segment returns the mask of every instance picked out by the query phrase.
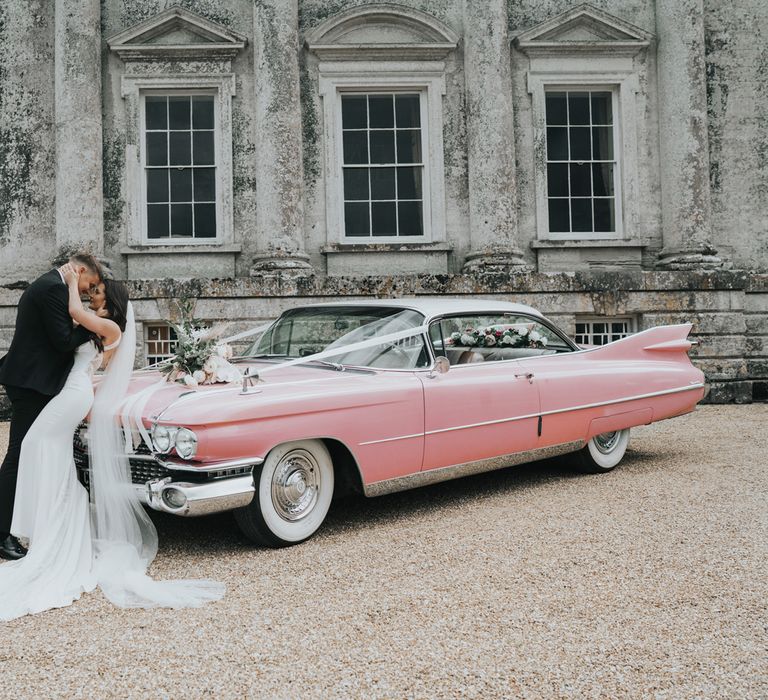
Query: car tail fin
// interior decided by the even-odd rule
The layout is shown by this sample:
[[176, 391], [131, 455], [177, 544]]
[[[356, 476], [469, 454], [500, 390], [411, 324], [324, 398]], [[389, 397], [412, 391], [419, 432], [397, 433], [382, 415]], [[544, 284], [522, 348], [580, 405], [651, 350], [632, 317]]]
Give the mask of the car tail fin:
[[639, 353], [643, 354], [647, 352], [657, 355], [680, 353], [686, 354], [695, 343], [687, 339], [692, 327], [691, 323], [655, 327], [590, 350], [602, 359], [619, 359]]

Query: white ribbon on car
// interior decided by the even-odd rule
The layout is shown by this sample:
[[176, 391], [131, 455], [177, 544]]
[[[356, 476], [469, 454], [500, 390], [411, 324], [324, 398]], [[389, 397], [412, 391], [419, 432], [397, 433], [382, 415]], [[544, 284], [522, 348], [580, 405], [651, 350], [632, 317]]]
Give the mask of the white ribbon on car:
[[[347, 345], [342, 345], [270, 366], [260, 368], [254, 377], [261, 378], [270, 372], [284, 369], [291, 366], [305, 364], [389, 343], [393, 343], [426, 334], [428, 330], [428, 325], [422, 325], [417, 327], [372, 338]], [[148, 386], [125, 400], [119, 409], [126, 442], [126, 452], [134, 453], [134, 438], [141, 437], [151, 452], [153, 449], [151, 438], [145, 426], [142, 418], [145, 407], [153, 394], [169, 383], [165, 378]], [[174, 405], [208, 397], [214, 392], [209, 391], [200, 393], [191, 391], [178, 397]], [[241, 333], [221, 341], [222, 343], [254, 335], [265, 330], [273, 324], [264, 326]], [[225, 387], [214, 393], [240, 392], [239, 388]]]

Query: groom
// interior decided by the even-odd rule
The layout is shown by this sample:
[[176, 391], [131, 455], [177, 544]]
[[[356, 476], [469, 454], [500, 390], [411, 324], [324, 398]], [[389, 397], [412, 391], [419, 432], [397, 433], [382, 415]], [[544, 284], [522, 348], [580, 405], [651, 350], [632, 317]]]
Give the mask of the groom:
[[[15, 332], [8, 353], [0, 361], [0, 384], [4, 385], [11, 404], [11, 418], [8, 451], [0, 469], [0, 558], [14, 560], [26, 556], [26, 550], [10, 532], [15, 496], [20, 450], [24, 437], [45, 405], [61, 390], [73, 365], [75, 349], [89, 339], [89, 332], [81, 327], [75, 327], [68, 311], [68, 291], [62, 268], [54, 269], [35, 280], [23, 293], [18, 304]], [[79, 273], [79, 289], [82, 294], [92, 292], [101, 280], [101, 269], [94, 257], [83, 252], [71, 256], [69, 264]]]

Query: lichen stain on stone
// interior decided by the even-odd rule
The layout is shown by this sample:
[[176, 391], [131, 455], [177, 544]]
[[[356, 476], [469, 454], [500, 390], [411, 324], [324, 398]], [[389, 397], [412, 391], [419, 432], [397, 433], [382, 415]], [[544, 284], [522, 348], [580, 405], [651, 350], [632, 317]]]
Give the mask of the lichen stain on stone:
[[121, 12], [121, 21], [124, 28], [133, 26], [165, 10], [173, 4], [179, 5], [185, 9], [200, 15], [212, 21], [227, 27], [233, 28], [236, 21], [234, 13], [227, 8], [228, 3], [217, 0], [176, 0], [172, 3], [165, 0], [123, 0]]
[[300, 95], [302, 126], [303, 154], [303, 162], [306, 190], [309, 195], [320, 176], [320, 130], [318, 110], [315, 98], [316, 83], [310, 79], [306, 56], [302, 53], [299, 64], [300, 76]]
[[122, 189], [125, 166], [125, 135], [122, 131], [114, 130], [104, 131], [103, 138], [103, 168], [102, 172], [104, 204], [104, 237], [106, 246], [113, 246], [117, 244], [120, 238], [120, 229], [124, 214], [125, 202], [122, 195]]
[[299, 9], [299, 26], [302, 32], [307, 31], [317, 26], [330, 17], [344, 10], [362, 4], [366, 2], [351, 2], [347, 0], [317, 0], [314, 2], [301, 2]]
[[256, 181], [251, 166], [256, 150], [255, 144], [251, 139], [251, 120], [244, 111], [238, 107], [233, 109], [232, 115], [233, 159], [233, 191], [236, 196], [245, 192], [256, 190]]

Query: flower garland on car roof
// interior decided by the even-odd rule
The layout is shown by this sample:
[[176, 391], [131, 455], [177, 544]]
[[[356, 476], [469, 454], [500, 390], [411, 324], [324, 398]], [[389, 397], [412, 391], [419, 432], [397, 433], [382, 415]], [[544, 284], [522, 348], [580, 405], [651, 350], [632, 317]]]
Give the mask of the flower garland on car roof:
[[476, 329], [469, 327], [460, 332], [453, 332], [446, 341], [447, 345], [462, 347], [493, 347], [497, 346], [519, 348], [545, 348], [548, 342], [547, 338], [537, 331], [530, 328], [525, 324], [507, 327], [492, 326], [481, 329]]
[[232, 347], [219, 339], [226, 328], [225, 323], [208, 328], [199, 320], [192, 318], [191, 301], [184, 299], [179, 304], [181, 319], [180, 323], [167, 322], [177, 334], [177, 343], [174, 355], [160, 364], [159, 369], [169, 382], [178, 382], [193, 387], [203, 384], [225, 383], [241, 381], [242, 377], [240, 370], [229, 362], [233, 355]]

